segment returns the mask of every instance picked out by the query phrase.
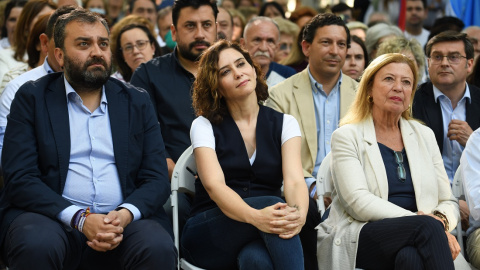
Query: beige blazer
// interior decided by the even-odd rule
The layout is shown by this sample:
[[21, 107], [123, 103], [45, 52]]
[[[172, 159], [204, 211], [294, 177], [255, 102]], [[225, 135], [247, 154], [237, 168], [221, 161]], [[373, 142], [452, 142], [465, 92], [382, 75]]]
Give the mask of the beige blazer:
[[[376, 139], [373, 121], [370, 117], [367, 121], [356, 124], [351, 124], [340, 127], [332, 134], [332, 155], [331, 168], [333, 181], [335, 190], [332, 195], [333, 199], [329, 216], [324, 222], [317, 226], [318, 232], [318, 254], [319, 269], [354, 269], [355, 265], [358, 239], [361, 228], [366, 223], [388, 218], [415, 215], [414, 213], [388, 202], [388, 181], [383, 160]], [[417, 208], [427, 214], [437, 210], [446, 215], [452, 231], [458, 222], [459, 215], [458, 204], [452, 193], [441, 155], [432, 130], [414, 120], [406, 120], [402, 118], [400, 122], [401, 133], [409, 164], [416, 198]]]
[[[270, 96], [266, 103], [266, 105], [280, 112], [294, 116], [299, 123], [302, 135], [301, 144], [301, 153], [302, 165], [304, 173], [304, 177], [312, 177], [312, 173], [314, 168], [317, 155], [317, 131], [314, 104], [312, 89], [307, 67], [305, 70], [287, 79], [271, 88], [269, 92]], [[340, 118], [344, 116], [355, 98], [357, 83], [358, 82], [343, 74], [340, 89]]]

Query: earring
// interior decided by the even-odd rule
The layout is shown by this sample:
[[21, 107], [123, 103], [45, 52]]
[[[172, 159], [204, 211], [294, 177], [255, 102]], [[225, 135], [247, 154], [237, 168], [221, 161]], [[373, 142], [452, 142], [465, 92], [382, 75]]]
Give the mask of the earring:
[[367, 97], [367, 101], [370, 103], [373, 103], [373, 96], [372, 98], [369, 94]]

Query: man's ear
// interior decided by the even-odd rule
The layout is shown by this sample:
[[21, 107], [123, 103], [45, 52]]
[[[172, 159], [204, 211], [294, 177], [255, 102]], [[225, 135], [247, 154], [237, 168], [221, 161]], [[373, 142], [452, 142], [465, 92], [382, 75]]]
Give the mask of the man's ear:
[[60, 67], [63, 69], [64, 65], [64, 54], [63, 50], [57, 47], [57, 49], [56, 47], [54, 51], [55, 57], [55, 58], [57, 61]]
[[302, 50], [303, 54], [307, 57], [309, 57], [310, 52], [309, 48], [310, 49], [311, 44], [308, 42], [304, 40], [301, 43]]
[[177, 35], [175, 26], [172, 24], [171, 23], [170, 30], [171, 28], [172, 40], [176, 42], [177, 41], [176, 36]]
[[48, 51], [48, 49], [49, 40], [46, 34], [44, 33], [43, 33], [39, 36], [41, 49], [46, 55]]

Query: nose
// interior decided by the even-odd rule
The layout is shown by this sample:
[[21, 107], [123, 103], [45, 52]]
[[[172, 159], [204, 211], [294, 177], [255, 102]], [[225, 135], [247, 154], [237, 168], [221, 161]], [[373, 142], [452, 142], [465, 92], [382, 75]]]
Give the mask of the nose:
[[98, 57], [102, 56], [102, 51], [99, 45], [100, 44], [95, 43], [92, 47], [92, 49], [91, 53], [92, 57], [94, 56]]
[[350, 62], [350, 66], [356, 66], [357, 65], [356, 61], [357, 61], [355, 57], [353, 56], [352, 55]]
[[330, 54], [335, 55], [337, 55], [339, 50], [337, 46], [334, 44], [331, 46], [330, 47]]
[[403, 87], [401, 79], [400, 78], [396, 80], [395, 81], [393, 89], [396, 92], [401, 92], [403, 91]]
[[449, 62], [447, 57], [445, 56], [443, 56], [441, 62], [439, 63], [443, 66], [447, 66], [450, 65], [450, 62]]
[[195, 39], [197, 40], [201, 40], [205, 39], [205, 34], [204, 30], [201, 26], [200, 24], [199, 26], [197, 26], [195, 34]]

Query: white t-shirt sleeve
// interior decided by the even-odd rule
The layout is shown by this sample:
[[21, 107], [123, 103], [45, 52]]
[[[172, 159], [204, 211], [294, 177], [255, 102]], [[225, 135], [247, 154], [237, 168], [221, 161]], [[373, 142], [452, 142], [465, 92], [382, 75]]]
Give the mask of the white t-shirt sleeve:
[[287, 141], [292, 138], [295, 137], [301, 137], [301, 133], [299, 125], [297, 121], [292, 115], [284, 114], [283, 125], [282, 130], [281, 141], [282, 145]]
[[193, 149], [200, 147], [207, 147], [215, 150], [215, 139], [212, 126], [208, 119], [202, 116], [200, 116], [194, 120], [191, 127], [190, 134], [191, 141]]

